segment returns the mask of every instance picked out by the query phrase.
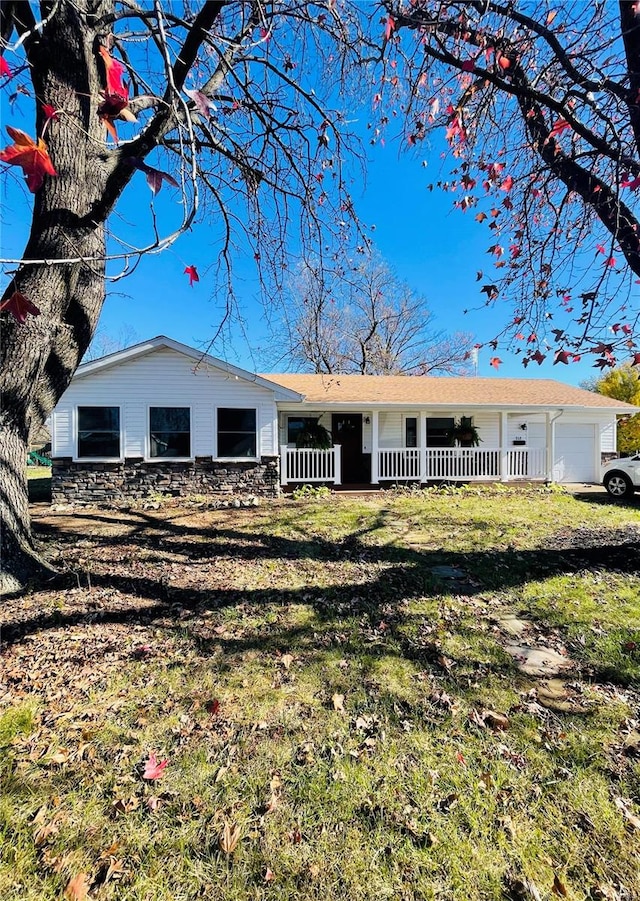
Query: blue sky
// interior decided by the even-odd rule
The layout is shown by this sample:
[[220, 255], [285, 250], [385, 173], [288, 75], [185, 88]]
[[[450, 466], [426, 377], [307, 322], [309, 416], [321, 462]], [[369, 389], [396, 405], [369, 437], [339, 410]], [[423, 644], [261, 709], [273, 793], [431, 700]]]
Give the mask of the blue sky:
[[[426, 188], [440, 176], [442, 147], [422, 148], [420, 158], [398, 154], [398, 145], [389, 139], [385, 145], [368, 146], [367, 182], [355, 185], [352, 195], [361, 220], [376, 227], [372, 234], [377, 249], [399, 276], [428, 299], [432, 329], [472, 332], [478, 342], [489, 341], [509, 317], [509, 309], [500, 306], [472, 311], [483, 304], [476, 276], [478, 270], [490, 271], [487, 228], [474, 220], [474, 212], [463, 213], [452, 208], [452, 195]], [[213, 277], [207, 272], [215, 260], [215, 225], [200, 224], [164, 253], [143, 259], [132, 275], [110, 286], [101, 322], [102, 332], [116, 338], [125, 331], [141, 340], [161, 333], [191, 345], [201, 346], [213, 337], [220, 322], [222, 301], [212, 296]], [[269, 332], [252, 267], [241, 260], [236, 272], [235, 288], [244, 322], [233, 330], [233, 341], [216, 344], [212, 352], [248, 369], [265, 370], [265, 361], [256, 350], [265, 344]], [[552, 366], [551, 357], [540, 367], [523, 368], [520, 360], [502, 347], [496, 352], [484, 347], [479, 354], [478, 375], [492, 377], [558, 378], [576, 385], [595, 374], [590, 359], [567, 366]], [[3, 192], [2, 233], [2, 257], [19, 256], [27, 234], [32, 197], [21, 187], [19, 169], [2, 173]], [[151, 195], [142, 173], [137, 173], [122, 206], [122, 216], [131, 221], [148, 220]], [[156, 203], [160, 220], [178, 210], [176, 192], [166, 186]], [[11, 110], [11, 123], [33, 134], [28, 108]], [[196, 265], [202, 280], [191, 289], [184, 273], [185, 265]], [[504, 361], [497, 373], [488, 363], [496, 354]], [[462, 315], [465, 308], [473, 309], [468, 315]], [[3, 122], [9, 118], [4, 107]]]

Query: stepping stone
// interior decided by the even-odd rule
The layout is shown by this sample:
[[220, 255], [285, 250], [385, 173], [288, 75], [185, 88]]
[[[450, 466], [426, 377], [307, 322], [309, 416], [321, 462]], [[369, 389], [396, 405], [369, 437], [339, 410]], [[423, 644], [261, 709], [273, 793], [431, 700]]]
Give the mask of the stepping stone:
[[581, 702], [581, 697], [562, 680], [553, 678], [544, 682], [537, 686], [537, 694], [538, 702], [545, 708], [558, 712], [563, 712], [579, 714], [585, 714], [591, 712], [589, 707]]
[[450, 579], [458, 579], [465, 578], [466, 574], [465, 572], [455, 567], [444, 565], [439, 565], [431, 568], [431, 573], [439, 578]]
[[500, 628], [515, 638], [519, 637], [530, 625], [529, 621], [521, 620], [514, 614], [507, 614], [497, 618], [497, 622]]
[[506, 644], [505, 651], [512, 656], [519, 670], [527, 675], [536, 676], [552, 676], [572, 667], [573, 661], [552, 649], [543, 647], [531, 647], [515, 644]]

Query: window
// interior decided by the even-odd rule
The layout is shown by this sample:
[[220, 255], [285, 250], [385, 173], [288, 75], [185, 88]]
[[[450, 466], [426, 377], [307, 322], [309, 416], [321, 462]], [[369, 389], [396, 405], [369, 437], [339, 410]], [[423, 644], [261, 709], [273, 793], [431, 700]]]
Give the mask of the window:
[[190, 409], [186, 407], [150, 407], [150, 457], [187, 458], [191, 456], [190, 433]]
[[246, 457], [251, 458], [257, 456], [256, 416], [256, 409], [245, 409], [219, 408], [217, 412], [218, 421], [217, 426], [217, 451], [218, 457], [227, 457], [236, 458]]
[[426, 420], [427, 434], [427, 447], [448, 447], [452, 445], [453, 441], [454, 418], [431, 418], [429, 416]]
[[405, 447], [410, 448], [414, 448], [418, 447], [418, 430], [417, 425], [418, 421], [416, 417], [405, 417]]
[[319, 421], [319, 417], [289, 416], [287, 424], [287, 444], [292, 445], [296, 445], [299, 434], [307, 429], [313, 429]]
[[78, 431], [77, 454], [79, 458], [120, 458], [120, 408], [113, 406], [86, 407], [78, 407]]

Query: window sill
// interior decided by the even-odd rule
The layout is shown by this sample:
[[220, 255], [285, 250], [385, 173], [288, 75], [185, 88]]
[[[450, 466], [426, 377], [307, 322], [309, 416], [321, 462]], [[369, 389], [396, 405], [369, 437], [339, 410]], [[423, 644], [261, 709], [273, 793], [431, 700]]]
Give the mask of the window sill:
[[172, 463], [170, 462], [190, 463], [194, 462], [195, 458], [193, 457], [145, 457], [143, 462], [153, 464], [167, 462]]
[[78, 463], [124, 463], [124, 457], [73, 457], [71, 462]]

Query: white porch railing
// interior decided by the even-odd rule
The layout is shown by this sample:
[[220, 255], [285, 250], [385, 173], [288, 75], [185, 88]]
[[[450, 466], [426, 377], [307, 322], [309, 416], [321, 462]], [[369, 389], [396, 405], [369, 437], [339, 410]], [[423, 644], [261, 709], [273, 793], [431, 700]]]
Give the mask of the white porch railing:
[[[521, 479], [542, 480], [546, 478], [546, 449], [521, 447], [513, 448], [387, 448], [378, 450], [378, 481], [504, 481]], [[300, 483], [307, 484], [320, 483], [341, 484], [341, 447], [337, 445], [327, 450], [293, 448], [283, 445], [281, 449], [281, 484]]]
[[379, 465], [378, 476], [380, 480], [419, 480], [421, 476], [421, 450], [417, 448], [408, 448], [404, 449], [379, 449], [378, 454]]
[[299, 482], [307, 484], [328, 482], [337, 485], [341, 485], [341, 446], [337, 445], [326, 450], [301, 448], [291, 448], [286, 445], [281, 445], [281, 485], [286, 485], [292, 482]]
[[511, 479], [545, 479], [547, 476], [547, 453], [545, 448], [527, 448], [519, 447], [507, 449], [508, 458], [507, 477]]
[[440, 480], [463, 481], [476, 481], [522, 479], [544, 479], [546, 475], [546, 449], [519, 448], [406, 448], [378, 449], [378, 477], [380, 481], [436, 481]]

